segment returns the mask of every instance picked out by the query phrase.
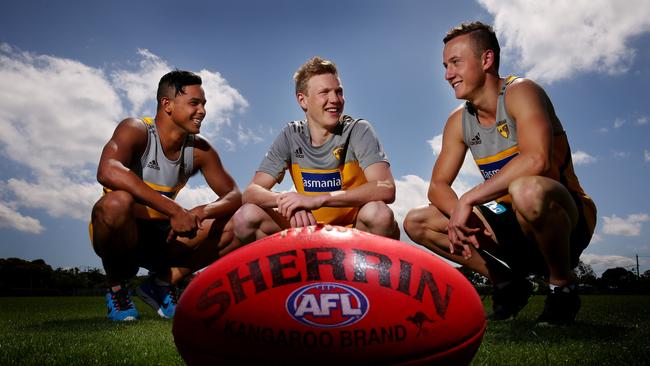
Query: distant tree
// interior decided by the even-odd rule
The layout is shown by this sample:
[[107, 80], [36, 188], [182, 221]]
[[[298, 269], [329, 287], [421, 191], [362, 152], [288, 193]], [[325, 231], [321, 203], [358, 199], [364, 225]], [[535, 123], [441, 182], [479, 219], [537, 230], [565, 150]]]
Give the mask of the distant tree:
[[574, 271], [576, 278], [578, 284], [594, 286], [597, 282], [597, 278], [595, 273], [590, 265], [583, 262], [584, 261], [580, 261]]
[[8, 258], [6, 259], [0, 259], [0, 287], [3, 293], [6, 289], [15, 288], [21, 288], [30, 291], [49, 287], [53, 271], [51, 266], [47, 265], [44, 260], [40, 259], [29, 261], [17, 258]]
[[42, 259], [31, 261], [15, 258], [0, 258], [0, 296], [13, 295], [70, 295], [74, 293], [92, 294], [97, 292], [88, 289], [102, 289], [105, 285], [105, 276], [99, 269], [91, 268], [83, 272], [78, 268], [59, 268], [55, 270]]
[[636, 279], [636, 275], [632, 272], [624, 268], [620, 267], [612, 268], [606, 270], [601, 277], [601, 281], [603, 285], [609, 288], [620, 289], [625, 289], [630, 288]]

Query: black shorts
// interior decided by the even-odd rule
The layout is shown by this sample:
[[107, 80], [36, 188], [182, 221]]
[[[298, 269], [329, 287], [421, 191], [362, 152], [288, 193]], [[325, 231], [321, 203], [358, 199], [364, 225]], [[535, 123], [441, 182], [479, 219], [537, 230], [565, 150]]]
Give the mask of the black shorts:
[[161, 271], [166, 270], [171, 267], [187, 267], [191, 264], [189, 256], [193, 253], [192, 249], [175, 240], [170, 243], [167, 240], [171, 227], [169, 220], [152, 220], [138, 219], [136, 221], [138, 229], [138, 243], [136, 251], [136, 258], [138, 266], [154, 271]]
[[[514, 272], [526, 275], [531, 274], [548, 275], [548, 266], [538, 246], [533, 239], [528, 237], [523, 233], [511, 204], [503, 202], [496, 205], [494, 203], [477, 206], [491, 227], [500, 246], [492, 254], [499, 259], [507, 263]], [[589, 227], [584, 215], [580, 213], [578, 222], [571, 234], [570, 243], [570, 262], [571, 268], [575, 268], [579, 261], [580, 255], [590, 242], [594, 229]], [[580, 208], [581, 204], [577, 206], [581, 212]]]

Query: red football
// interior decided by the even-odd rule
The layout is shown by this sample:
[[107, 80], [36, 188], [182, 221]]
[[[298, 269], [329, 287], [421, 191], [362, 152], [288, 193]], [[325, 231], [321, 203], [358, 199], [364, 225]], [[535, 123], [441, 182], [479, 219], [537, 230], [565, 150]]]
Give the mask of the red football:
[[445, 364], [454, 365], [469, 364], [478, 349], [486, 327], [485, 313], [479, 297], [472, 285], [457, 270], [429, 252], [408, 244], [352, 229], [328, 226], [287, 230], [245, 246], [218, 260], [195, 277], [180, 298], [173, 323], [174, 340], [183, 359], [190, 365], [312, 365]]

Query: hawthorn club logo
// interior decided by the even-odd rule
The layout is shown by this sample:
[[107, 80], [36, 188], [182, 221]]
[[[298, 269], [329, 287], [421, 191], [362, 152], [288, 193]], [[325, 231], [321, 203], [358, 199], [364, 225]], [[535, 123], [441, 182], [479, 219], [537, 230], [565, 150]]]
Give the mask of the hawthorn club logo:
[[509, 128], [506, 120], [503, 120], [498, 122], [496, 127], [501, 136], [507, 139], [509, 136]]
[[332, 153], [336, 159], [340, 161], [343, 157], [342, 155], [344, 150], [344, 147], [342, 146], [338, 146], [332, 150]]

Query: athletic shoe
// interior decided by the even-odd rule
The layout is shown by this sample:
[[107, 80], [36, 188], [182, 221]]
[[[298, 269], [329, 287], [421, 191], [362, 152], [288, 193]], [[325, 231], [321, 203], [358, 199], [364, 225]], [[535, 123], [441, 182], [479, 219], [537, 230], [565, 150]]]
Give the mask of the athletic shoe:
[[128, 292], [125, 288], [122, 288], [115, 292], [111, 289], [108, 290], [105, 296], [107, 307], [108, 308], [107, 315], [108, 318], [114, 321], [134, 321], [139, 319], [139, 314], [135, 307], [135, 305], [130, 298]]
[[526, 306], [534, 290], [534, 285], [528, 280], [523, 278], [513, 280], [501, 288], [494, 286], [492, 297], [492, 312], [488, 314], [487, 319], [495, 321], [506, 320], [516, 317], [520, 310]]
[[175, 286], [163, 286], [156, 284], [154, 279], [151, 275], [145, 282], [136, 289], [136, 293], [162, 317], [170, 319], [173, 318], [177, 302], [177, 290]]
[[581, 306], [581, 301], [574, 286], [562, 286], [550, 291], [546, 298], [543, 312], [537, 319], [537, 323], [540, 325], [569, 325], [574, 323], [577, 314]]

